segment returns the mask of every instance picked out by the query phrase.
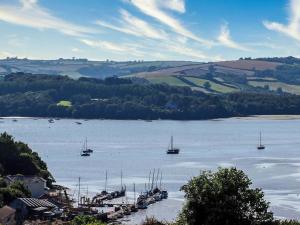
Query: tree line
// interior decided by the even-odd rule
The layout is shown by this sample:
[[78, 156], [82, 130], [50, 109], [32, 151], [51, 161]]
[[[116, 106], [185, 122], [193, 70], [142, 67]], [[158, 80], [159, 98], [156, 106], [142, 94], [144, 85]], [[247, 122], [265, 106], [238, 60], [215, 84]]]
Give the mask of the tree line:
[[[6, 75], [0, 82], [0, 116], [58, 117], [63, 118], [110, 119], [163, 119], [186, 120], [196, 120], [207, 119], [266, 114], [300, 114], [300, 97], [293, 95], [270, 93], [261, 93], [247, 92], [219, 95], [207, 94], [192, 90], [188, 87], [177, 87], [164, 84], [138, 84], [129, 79], [122, 79], [114, 77], [107, 78], [103, 80], [92, 78], [79, 78], [77, 81], [66, 76], [42, 75], [36, 75], [20, 73]], [[65, 106], [58, 104], [62, 100], [71, 102], [71, 106]]]

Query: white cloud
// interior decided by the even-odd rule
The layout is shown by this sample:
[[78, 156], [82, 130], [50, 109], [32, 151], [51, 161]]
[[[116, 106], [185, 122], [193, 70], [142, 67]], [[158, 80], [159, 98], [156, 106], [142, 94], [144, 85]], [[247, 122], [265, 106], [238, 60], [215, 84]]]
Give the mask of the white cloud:
[[56, 30], [64, 34], [75, 36], [83, 36], [91, 33], [95, 33], [95, 31], [91, 29], [68, 22], [62, 19], [58, 18], [54, 16], [44, 8], [38, 5], [38, 0], [19, 0], [19, 4], [0, 4], [0, 20], [10, 23], [25, 26], [34, 28], [42, 30], [45, 29], [51, 29]]
[[184, 13], [185, 11], [185, 4], [184, 0], [146, 0], [148, 1], [142, 0], [128, 0], [128, 1], [142, 12], [147, 15], [154, 18], [163, 24], [168, 26], [170, 28], [176, 33], [193, 40], [210, 47], [213, 43], [212, 41], [206, 40], [197, 36], [182, 25], [180, 21], [175, 18], [171, 16], [162, 9], [165, 9], [175, 11], [180, 13]]
[[81, 52], [82, 51], [78, 48], [74, 47], [75, 48], [71, 48], [71, 51], [75, 53]]
[[167, 38], [167, 34], [163, 31], [155, 28], [150, 25], [145, 21], [131, 15], [128, 11], [124, 10], [120, 10], [120, 12], [122, 16], [122, 20], [121, 25], [112, 25], [103, 21], [99, 20], [96, 21], [96, 24], [114, 30], [128, 34], [140, 37], [145, 37], [149, 38], [166, 40]]
[[231, 39], [230, 31], [228, 27], [228, 24], [225, 24], [221, 26], [221, 30], [220, 34], [218, 38], [218, 41], [223, 45], [230, 48], [245, 51], [249, 51], [249, 49], [245, 47], [238, 43], [237, 43]]
[[220, 60], [220, 57], [209, 56], [203, 53], [202, 51], [190, 48], [191, 47], [182, 46], [174, 44], [166, 46], [165, 46], [170, 52], [174, 52], [181, 55], [187, 56], [194, 60], [209, 61], [215, 61]]
[[114, 53], [131, 55], [138, 56], [142, 56], [145, 54], [137, 49], [137, 45], [123, 44], [118, 44], [111, 42], [99, 40], [80, 39], [80, 41], [86, 45], [94, 48], [98, 48], [98, 49], [111, 51]]
[[300, 42], [300, 0], [290, 0], [289, 9], [290, 13], [289, 18], [289, 23], [286, 25], [277, 22], [273, 22], [265, 21], [263, 23], [266, 28], [270, 30], [276, 31], [292, 38]]
[[164, 1], [159, 1], [162, 6], [163, 7], [167, 9], [170, 9], [176, 11], [180, 13], [184, 13], [185, 11], [185, 1], [183, 0], [162, 0]]

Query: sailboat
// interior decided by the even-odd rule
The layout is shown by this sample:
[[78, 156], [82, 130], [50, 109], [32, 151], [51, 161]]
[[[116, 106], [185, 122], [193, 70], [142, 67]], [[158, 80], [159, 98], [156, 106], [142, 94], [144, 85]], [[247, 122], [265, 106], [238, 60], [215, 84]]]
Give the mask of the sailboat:
[[87, 157], [85, 156], [90, 156], [91, 153], [93, 153], [93, 150], [88, 148], [87, 145], [87, 138], [86, 138], [84, 143], [83, 148], [81, 152], [81, 156]]
[[180, 150], [179, 148], [175, 148], [173, 144], [173, 136], [171, 136], [171, 138], [170, 149], [169, 147], [166, 153], [169, 154], [179, 154]]
[[262, 134], [260, 131], [259, 144], [257, 147], [258, 150], [264, 150], [265, 148], [264, 144], [263, 146], [262, 143]]
[[84, 148], [82, 152], [85, 153], [93, 153], [93, 150], [88, 148], [87, 145], [87, 137], [84, 144]]

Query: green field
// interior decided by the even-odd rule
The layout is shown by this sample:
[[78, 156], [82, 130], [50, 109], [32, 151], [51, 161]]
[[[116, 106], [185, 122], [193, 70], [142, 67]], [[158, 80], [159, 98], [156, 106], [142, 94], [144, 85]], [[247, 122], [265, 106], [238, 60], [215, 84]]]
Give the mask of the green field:
[[223, 85], [218, 84], [214, 82], [204, 79], [202, 79], [194, 77], [185, 77], [185, 79], [186, 79], [198, 86], [203, 87], [204, 87], [204, 83], [209, 82], [211, 86], [211, 90], [222, 93], [229, 93], [234, 92], [239, 90], [237, 88], [233, 88]]
[[271, 77], [247, 77], [247, 80], [250, 81], [260, 80], [261, 81], [277, 81], [275, 78]]
[[67, 107], [71, 107], [72, 105], [73, 104], [69, 101], [61, 100], [63, 101], [61, 101], [58, 103], [56, 104], [59, 106]]
[[176, 86], [181, 86], [185, 87], [184, 86], [188, 87], [191, 86], [187, 84], [177, 78], [173, 76], [162, 76], [160, 77], [148, 77], [147, 80], [154, 84], [167, 83], [165, 84]]
[[283, 91], [286, 92], [294, 94], [300, 95], [300, 86], [287, 84], [286, 83], [278, 82], [263, 82], [253, 81], [249, 81], [248, 84], [254, 87], [265, 87], [263, 86], [268, 85], [270, 89], [275, 91], [279, 88], [282, 88]]

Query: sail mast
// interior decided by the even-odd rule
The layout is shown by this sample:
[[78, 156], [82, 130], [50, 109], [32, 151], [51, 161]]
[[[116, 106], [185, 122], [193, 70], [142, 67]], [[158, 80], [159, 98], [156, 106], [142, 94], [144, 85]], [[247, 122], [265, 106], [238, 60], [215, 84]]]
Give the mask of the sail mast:
[[78, 189], [79, 187], [78, 194], [78, 208], [80, 205], [80, 191], [81, 187], [80, 186], [80, 182], [81, 178], [79, 176], [78, 183]]
[[152, 175], [152, 179], [151, 190], [153, 190], [154, 181], [155, 171], [155, 167]]
[[262, 135], [260, 131], [260, 147], [262, 145], [261, 138]]
[[173, 136], [171, 136], [171, 148], [173, 151]]
[[151, 179], [151, 172], [153, 171], [150, 170], [148, 182], [148, 192], [150, 190], [151, 184], [150, 185]]
[[156, 188], [158, 188], [158, 184], [159, 174], [160, 169], [158, 169], [156, 179]]
[[105, 193], [107, 190], [107, 178], [108, 180], [107, 170], [106, 170], [105, 183]]
[[123, 190], [123, 173], [121, 169], [121, 190]]
[[160, 189], [161, 191], [162, 183], [162, 172], [161, 170], [160, 183]]
[[135, 183], [133, 184], [134, 192], [134, 207], [136, 204], [136, 194], [135, 191], [136, 193], [135, 187]]

